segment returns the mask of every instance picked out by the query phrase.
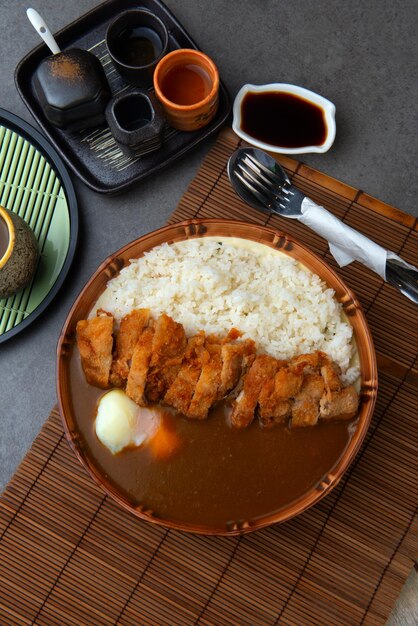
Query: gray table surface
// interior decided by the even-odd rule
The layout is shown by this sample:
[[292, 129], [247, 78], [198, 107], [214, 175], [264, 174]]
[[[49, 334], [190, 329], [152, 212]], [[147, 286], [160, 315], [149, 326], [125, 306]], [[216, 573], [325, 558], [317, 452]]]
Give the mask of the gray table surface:
[[[416, 29], [418, 6], [413, 0], [242, 0], [165, 0], [167, 4], [205, 52], [214, 59], [232, 97], [244, 83], [288, 82], [301, 85], [320, 93], [335, 103], [337, 110], [337, 136], [333, 148], [326, 155], [307, 155], [302, 157], [305, 162], [408, 213], [417, 215], [418, 180], [414, 158], [417, 154], [416, 103], [418, 99], [416, 52]], [[125, 194], [110, 198], [97, 195], [75, 179], [79, 205], [81, 236], [74, 264], [62, 290], [47, 312], [27, 330], [0, 347], [0, 491], [11, 477], [56, 401], [54, 382], [56, 342], [65, 317], [76, 295], [102, 260], [125, 243], [164, 224], [194, 175], [213, 142], [210, 138], [173, 166]], [[0, 59], [0, 105], [31, 122], [31, 116], [20, 99], [14, 85], [13, 74], [16, 63], [40, 41], [26, 18], [27, 0], [3, 0], [0, 4], [0, 37], [2, 52]], [[33, 5], [44, 17], [54, 33], [97, 4], [97, 0], [39, 0]], [[418, 623], [418, 576], [412, 572], [388, 623], [405, 626]]]

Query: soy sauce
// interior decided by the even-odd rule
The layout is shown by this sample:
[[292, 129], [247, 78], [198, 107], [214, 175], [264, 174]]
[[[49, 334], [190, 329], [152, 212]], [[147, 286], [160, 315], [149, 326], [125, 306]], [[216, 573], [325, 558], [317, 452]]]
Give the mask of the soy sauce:
[[323, 109], [300, 97], [290, 94], [276, 91], [272, 92], [248, 92], [241, 103], [241, 127], [243, 131], [252, 137], [267, 144], [288, 148], [297, 148], [305, 146], [318, 146], [323, 144], [326, 138], [327, 130]]
[[7, 250], [9, 243], [9, 233], [7, 225], [4, 219], [0, 216], [0, 260], [2, 259]]
[[147, 27], [139, 26], [141, 27], [129, 28], [122, 30], [115, 44], [115, 52], [120, 60], [127, 65], [134, 66], [146, 66], [153, 62], [162, 52], [162, 43], [158, 34], [153, 30]]

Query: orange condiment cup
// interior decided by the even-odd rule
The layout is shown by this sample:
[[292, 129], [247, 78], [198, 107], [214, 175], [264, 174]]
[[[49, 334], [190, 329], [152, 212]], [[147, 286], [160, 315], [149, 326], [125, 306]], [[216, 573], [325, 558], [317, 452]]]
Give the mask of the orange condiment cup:
[[[185, 131], [191, 131], [199, 129], [208, 124], [216, 114], [218, 106], [219, 80], [219, 74], [216, 66], [212, 60], [202, 52], [192, 49], [178, 49], [168, 54], [161, 59], [156, 67], [153, 78], [155, 93], [161, 104], [168, 122], [174, 128]], [[196, 88], [197, 100], [191, 91], [194, 87], [189, 73], [196, 70]], [[198, 97], [203, 75], [206, 87], [202, 98]], [[173, 87], [176, 92], [176, 97], [173, 97]], [[168, 82], [171, 82], [171, 89], [168, 89]], [[183, 72], [184, 81], [180, 80]]]

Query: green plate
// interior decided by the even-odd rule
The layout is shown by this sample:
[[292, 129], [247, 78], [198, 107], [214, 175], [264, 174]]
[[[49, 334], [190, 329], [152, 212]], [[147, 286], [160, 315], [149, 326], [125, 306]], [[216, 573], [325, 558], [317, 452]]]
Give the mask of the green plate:
[[10, 297], [0, 300], [0, 342], [4, 341], [27, 327], [50, 303], [62, 284], [69, 269], [74, 255], [78, 229], [77, 203], [73, 186], [64, 165], [55, 149], [34, 129], [24, 121], [10, 113], [0, 109], [0, 205], [16, 213], [26, 221], [33, 230], [38, 241], [40, 257], [37, 269], [32, 281], [25, 289]]

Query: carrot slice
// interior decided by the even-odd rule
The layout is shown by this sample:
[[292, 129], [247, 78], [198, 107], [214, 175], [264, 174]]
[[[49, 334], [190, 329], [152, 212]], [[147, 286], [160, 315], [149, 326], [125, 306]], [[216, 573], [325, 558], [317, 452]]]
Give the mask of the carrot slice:
[[149, 439], [148, 445], [154, 457], [159, 460], [166, 459], [172, 456], [179, 448], [181, 442], [179, 437], [169, 424], [167, 424], [166, 420], [162, 419], [158, 428], [153, 436]]

